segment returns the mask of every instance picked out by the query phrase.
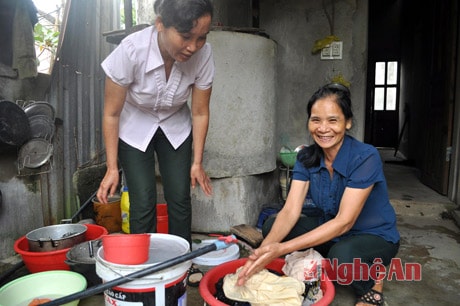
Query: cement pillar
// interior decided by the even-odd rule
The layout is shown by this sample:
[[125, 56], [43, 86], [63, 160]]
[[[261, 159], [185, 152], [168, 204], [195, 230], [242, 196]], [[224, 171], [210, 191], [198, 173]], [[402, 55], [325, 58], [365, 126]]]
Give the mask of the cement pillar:
[[212, 180], [214, 191], [213, 197], [208, 198], [199, 189], [192, 192], [193, 218], [192, 229], [199, 232], [216, 231], [228, 231], [231, 226], [243, 223], [255, 225], [262, 206], [278, 200], [277, 178], [274, 173], [276, 166], [275, 127], [275, 66], [276, 46], [274, 41], [258, 35], [226, 31], [212, 31], [208, 37], [208, 42], [212, 45], [216, 67], [216, 72], [211, 99], [211, 117], [204, 157], [204, 166]]

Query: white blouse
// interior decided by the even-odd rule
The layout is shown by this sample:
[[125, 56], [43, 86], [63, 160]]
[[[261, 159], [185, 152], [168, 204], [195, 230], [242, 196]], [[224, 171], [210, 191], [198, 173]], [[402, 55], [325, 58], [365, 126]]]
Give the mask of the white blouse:
[[175, 149], [181, 145], [191, 132], [191, 114], [187, 102], [193, 85], [202, 90], [212, 87], [215, 68], [211, 46], [208, 42], [186, 62], [175, 62], [167, 82], [163, 63], [158, 44], [158, 33], [153, 25], [142, 30], [129, 35], [120, 44], [101, 64], [102, 68], [110, 79], [119, 85], [128, 88], [127, 97], [120, 118], [119, 137], [128, 144], [144, 152], [159, 126]]

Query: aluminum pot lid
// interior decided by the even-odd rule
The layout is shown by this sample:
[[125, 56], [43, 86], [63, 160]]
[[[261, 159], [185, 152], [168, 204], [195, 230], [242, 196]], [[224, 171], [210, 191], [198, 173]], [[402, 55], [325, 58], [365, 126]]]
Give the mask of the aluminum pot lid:
[[34, 138], [42, 138], [50, 140], [53, 137], [55, 129], [54, 123], [52, 119], [45, 115], [35, 115], [28, 117], [28, 118], [31, 131], [31, 137]]
[[0, 103], [0, 142], [3, 143], [14, 146], [20, 146], [22, 145], [31, 138], [31, 132], [29, 123], [28, 118], [24, 111], [21, 107], [14, 103], [10, 101], [2, 100]]
[[37, 115], [44, 115], [48, 117], [53, 120], [54, 120], [55, 116], [55, 111], [53, 106], [47, 102], [43, 101], [37, 101], [39, 102], [34, 102], [24, 107], [24, 112], [26, 113], [27, 117], [29, 117]]
[[98, 239], [96, 240], [86, 241], [78, 244], [70, 249], [66, 254], [66, 258], [73, 263], [95, 264], [96, 259], [95, 259], [97, 252], [102, 245], [102, 239]]
[[53, 148], [52, 144], [48, 141], [44, 139], [39, 138], [35, 138], [30, 140], [25, 144], [21, 148], [19, 152], [18, 161], [20, 166], [28, 168], [36, 168], [40, 167], [50, 160], [51, 155], [52, 157]]

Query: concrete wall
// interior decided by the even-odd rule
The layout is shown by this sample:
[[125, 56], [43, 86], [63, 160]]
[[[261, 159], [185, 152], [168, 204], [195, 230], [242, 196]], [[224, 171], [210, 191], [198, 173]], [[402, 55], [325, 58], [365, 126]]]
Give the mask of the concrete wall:
[[42, 227], [44, 223], [42, 211], [42, 186], [40, 176], [26, 176], [22, 177], [18, 176], [17, 158], [14, 154], [9, 155], [1, 155], [0, 160], [1, 177], [0, 178], [0, 188], [2, 195], [2, 202], [0, 206], [0, 260], [14, 254], [13, 246], [16, 239], [24, 235], [32, 229]]
[[[19, 147], [13, 147], [0, 142], [0, 190], [1, 194], [0, 215], [0, 259], [5, 258], [14, 254], [13, 246], [16, 239], [24, 235], [32, 229], [38, 228], [43, 226], [45, 221], [43, 215], [43, 207], [42, 203], [47, 203], [47, 181], [42, 178], [47, 174], [33, 174], [35, 171], [31, 171], [33, 175], [22, 175], [26, 172], [18, 163]], [[39, 74], [34, 78], [19, 79], [12, 69], [3, 65], [0, 69], [0, 100], [6, 100], [16, 103], [21, 106], [31, 100], [41, 101], [45, 99], [45, 89], [49, 87], [49, 75]]]
[[[277, 58], [277, 80], [276, 84], [277, 100], [276, 112], [278, 124], [277, 132], [278, 150], [283, 144], [294, 148], [301, 144], [312, 143], [306, 131], [306, 104], [311, 95], [321, 86], [330, 82], [333, 77], [341, 74], [351, 85], [352, 100], [355, 118], [351, 133], [362, 141], [364, 137], [365, 94], [367, 59], [367, 12], [368, 2], [364, 0], [349, 1], [347, 0], [329, 1], [265, 0], [260, 2], [260, 26], [277, 44], [278, 53]], [[312, 49], [316, 40], [322, 39], [332, 33], [343, 41], [343, 55], [342, 60], [321, 60], [319, 54], [312, 54]], [[334, 30], [330, 29], [326, 12], [331, 16], [332, 8], [331, 3], [335, 3], [334, 14]], [[322, 2], [328, 4], [324, 9]]]
[[252, 27], [252, 0], [212, 0], [214, 11], [213, 24], [219, 26], [242, 27]]

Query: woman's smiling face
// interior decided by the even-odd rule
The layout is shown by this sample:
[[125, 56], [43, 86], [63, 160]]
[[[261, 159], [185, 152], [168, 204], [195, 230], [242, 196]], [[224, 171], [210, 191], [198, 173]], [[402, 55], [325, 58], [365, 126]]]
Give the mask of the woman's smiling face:
[[330, 95], [323, 98], [319, 99], [312, 105], [310, 117], [308, 121], [308, 129], [314, 141], [324, 150], [329, 150], [338, 151], [343, 141], [346, 131], [351, 128], [352, 123], [351, 119], [346, 119], [340, 107], [336, 101], [336, 95]]

